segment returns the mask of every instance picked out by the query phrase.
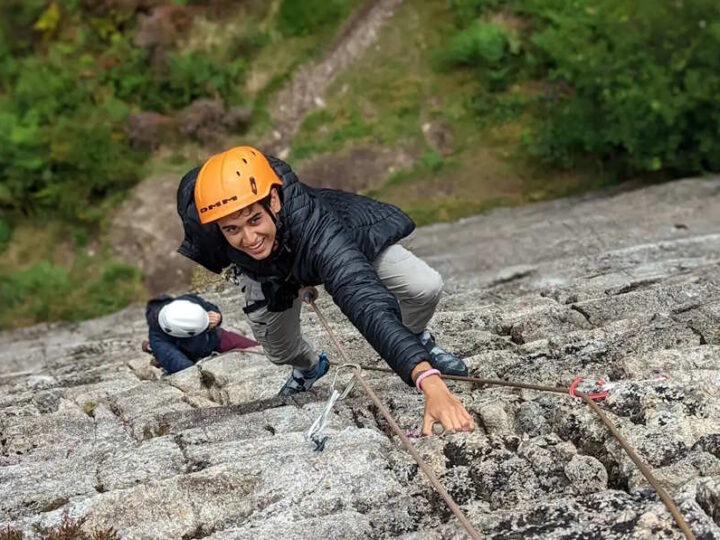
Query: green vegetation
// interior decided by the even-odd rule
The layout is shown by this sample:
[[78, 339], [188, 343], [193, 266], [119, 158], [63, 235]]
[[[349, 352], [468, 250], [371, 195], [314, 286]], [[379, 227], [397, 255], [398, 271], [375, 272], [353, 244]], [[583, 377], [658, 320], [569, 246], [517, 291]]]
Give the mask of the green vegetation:
[[[210, 10], [191, 25], [199, 34], [189, 33], [191, 13], [175, 15], [170, 11], [161, 15], [169, 21], [142, 28], [137, 7], [114, 7], [101, 3], [93, 9], [84, 9], [74, 0], [21, 2], [14, 0], [0, 6], [0, 170], [0, 209], [12, 216], [34, 213], [87, 224], [98, 224], [107, 211], [105, 203], [126, 192], [141, 177], [147, 154], [130, 149], [124, 127], [130, 113], [147, 110], [170, 114], [203, 97], [220, 98], [227, 105], [253, 105], [252, 98], [260, 98], [258, 113], [261, 117], [268, 86], [274, 87], [328, 38], [340, 22], [358, 4], [358, 0], [317, 1], [311, 10], [300, 0], [283, 0], [275, 16], [268, 3], [252, 2], [233, 13], [229, 22], [226, 11], [216, 15], [221, 22], [214, 21]], [[263, 53], [284, 65], [258, 88], [246, 91], [246, 79], [256, 60], [264, 60]]]
[[[492, 2], [457, 0], [453, 3], [460, 29], [445, 56], [450, 65], [473, 67], [486, 83], [478, 96], [481, 113], [488, 113], [492, 107], [526, 109], [533, 115], [524, 138], [530, 152], [556, 165], [573, 166], [588, 159], [621, 178], [641, 173], [663, 171], [672, 176], [694, 174], [720, 170], [720, 104], [717, 100], [720, 87], [720, 4], [711, 0], [657, 3], [646, 0], [627, 2], [618, 0], [512, 0]], [[504, 91], [512, 85], [522, 85], [538, 81], [537, 89], [525, 96]]]
[[0, 253], [6, 250], [12, 237], [12, 229], [10, 225], [5, 220], [0, 219]]
[[[331, 88], [325, 108], [308, 115], [293, 144], [290, 159], [301, 160], [355, 146], [400, 147], [414, 154], [415, 165], [378, 180], [369, 194], [403, 206], [420, 224], [441, 220], [451, 220], [499, 205], [516, 204], [585, 191], [631, 177], [668, 178], [720, 170], [720, 101], [720, 56], [714, 53], [720, 44], [720, 3], [703, 0], [664, 4], [613, 0], [449, 0], [444, 2], [407, 1], [381, 35], [379, 44]], [[423, 125], [441, 126], [452, 141], [441, 155], [437, 144], [423, 134]]]
[[145, 294], [141, 274], [138, 269], [118, 262], [109, 254], [109, 249], [83, 226], [63, 224], [57, 220], [38, 220], [18, 224], [12, 232], [12, 240], [0, 257], [0, 328], [12, 328], [43, 322], [59, 320], [77, 321], [102, 315], [122, 308], [132, 301], [142, 299]]
[[113, 208], [136, 182], [150, 171], [186, 168], [194, 153], [204, 155], [207, 150], [191, 147], [203, 142], [171, 141], [155, 155], [133, 147], [126, 128], [131, 114], [150, 110], [172, 117], [199, 98], [219, 99], [227, 106], [244, 105], [254, 110], [251, 130], [255, 136], [267, 128], [267, 100], [302, 62], [317, 54], [360, 0], [315, 2], [311, 11], [301, 0], [207, 4], [173, 1], [152, 11], [140, 10], [139, 3], [99, 2], [90, 7], [77, 0], [9, 0], [0, 6], [0, 225], [0, 327], [13, 327], [51, 320], [78, 320], [108, 313], [144, 296], [140, 272], [113, 260], [103, 238]]
[[123, 11], [101, 6], [96, 10], [82, 10], [71, 2], [58, 3], [31, 2], [0, 8], [0, 15], [4, 21], [20, 18], [21, 26], [0, 25], [0, 72], [2, 79], [0, 101], [0, 167], [3, 173], [0, 207], [12, 214], [33, 213], [88, 224], [97, 224], [103, 219], [106, 201], [124, 192], [140, 179], [146, 154], [130, 149], [124, 127], [131, 111], [150, 110], [166, 113], [179, 109], [202, 97], [219, 97], [229, 104], [242, 103], [242, 86], [246, 72], [246, 59], [234, 56], [233, 49], [175, 50], [170, 45], [141, 48], [132, 45], [139, 16], [129, 8]]
[[95, 257], [79, 254], [69, 268], [44, 260], [19, 269], [3, 272], [0, 276], [0, 327], [16, 327], [38, 322], [60, 320], [76, 321], [99, 316], [120, 309], [142, 295], [142, 281], [140, 272], [135, 268], [114, 262], [107, 257]]
[[[357, 147], [404, 155], [402, 166], [370, 179], [368, 193], [404, 207], [420, 224], [454, 219], [501, 205], [511, 205], [585, 191], [634, 176], [661, 179], [720, 170], [720, 11], [720, 4], [712, 0], [669, 2], [599, 0], [406, 0], [383, 28], [378, 42], [350, 69], [338, 76], [321, 107], [307, 115], [293, 142], [289, 159], [296, 168], [314, 157]], [[113, 207], [144, 174], [182, 171], [208, 151], [206, 140], [168, 141], [152, 154], [131, 146], [127, 128], [129, 116], [148, 110], [172, 117], [199, 98], [209, 98], [252, 109], [246, 139], [263, 140], [271, 128], [268, 108], [272, 98], [302, 64], [318, 56], [362, 2], [358, 0], [249, 0], [243, 3], [170, 1], [140, 13], [135, 3], [97, 2], [91, 7], [78, 0], [8, 0], [0, 6], [0, 236], [0, 327], [61, 319], [74, 320], [102, 314], [142, 298], [141, 275], [113, 259], [103, 239]]]
[[[292, 163], [352, 146], [366, 146], [379, 149], [400, 148], [414, 156], [415, 162], [411, 167], [374, 180], [368, 194], [401, 206], [420, 224], [453, 220], [501, 205], [508, 205], [565, 195], [599, 186], [605, 181], [598, 173], [581, 169], [561, 173], [541, 163], [522, 149], [518, 141], [529, 125], [527, 89], [502, 83], [504, 77], [510, 77], [518, 68], [498, 58], [499, 51], [513, 58], [520, 53], [518, 34], [512, 21], [499, 20], [481, 24], [477, 14], [459, 16], [463, 9], [479, 9], [480, 2], [468, 4], [406, 0], [391, 23], [381, 33], [378, 44], [332, 85], [326, 99], [326, 107], [315, 111], [306, 118], [293, 142], [290, 158]], [[423, 133], [423, 128], [432, 125], [445, 135], [445, 149]], [[455, 21], [462, 21], [468, 26], [458, 27]], [[466, 27], [472, 28], [465, 38]]]
[[353, 8], [360, 3], [356, 0], [282, 0], [279, 10], [278, 21], [281, 32], [287, 36], [311, 35], [324, 32], [348, 16]]
[[84, 402], [83, 407], [83, 412], [87, 415], [91, 417], [94, 417], [96, 406], [97, 408], [97, 404], [95, 401], [89, 400]]

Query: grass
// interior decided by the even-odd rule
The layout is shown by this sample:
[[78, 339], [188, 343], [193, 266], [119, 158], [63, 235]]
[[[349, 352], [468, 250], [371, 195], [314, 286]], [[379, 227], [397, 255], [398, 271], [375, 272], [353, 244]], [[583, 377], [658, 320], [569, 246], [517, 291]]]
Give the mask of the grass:
[[[268, 38], [268, 42], [251, 62], [249, 74], [246, 81], [245, 92], [253, 101], [253, 120], [247, 135], [247, 141], [260, 140], [266, 136], [271, 127], [269, 104], [273, 96], [290, 81], [297, 68], [306, 63], [317, 59], [334, 39], [336, 35], [353, 11], [361, 5], [361, 0], [343, 0], [331, 2], [319, 2], [319, 9], [333, 9], [334, 15], [319, 18], [319, 24], [312, 33], [304, 32], [302, 27], [287, 29], [288, 20], [292, 21], [293, 7], [306, 13], [307, 9], [302, 0], [274, 0], [266, 18], [262, 23], [262, 28]], [[307, 20], [298, 20], [298, 25], [308, 24]]]
[[[571, 194], [601, 186], [605, 181], [593, 173], [578, 171], [569, 173], [545, 168], [530, 158], [523, 150], [522, 140], [530, 119], [524, 113], [533, 96], [533, 88], [512, 87], [499, 97], [485, 101], [477, 98], [487, 81], [472, 68], [438, 69], [438, 52], [448, 45], [447, 36], [457, 34], [452, 13], [446, 3], [407, 0], [382, 31], [378, 41], [352, 69], [340, 75], [329, 90], [324, 108], [315, 110], [306, 117], [293, 143], [289, 159], [301, 161], [356, 145], [408, 148], [417, 160], [413, 167], [389, 175], [380, 186], [366, 194], [401, 206], [421, 225], [439, 221], [451, 221], [499, 206], [513, 205]], [[442, 156], [424, 137], [422, 127], [427, 123], [445, 126], [453, 141], [449, 155]]]
[[97, 402], [90, 400], [89, 400], [83, 403], [83, 411], [86, 415], [90, 417], [94, 417], [94, 413], [97, 406]]
[[17, 225], [8, 249], [0, 255], [0, 328], [15, 328], [37, 323], [57, 320], [78, 321], [107, 314], [122, 308], [132, 301], [144, 298], [141, 273], [137, 269], [118, 262], [110, 255], [108, 248], [89, 236], [85, 229], [76, 229], [56, 221], [21, 223]]
[[301, 127], [291, 149], [291, 158], [300, 159], [341, 148], [347, 142], [368, 142], [391, 146], [402, 144], [423, 146], [422, 122], [441, 117], [455, 124], [466, 122], [465, 104], [472, 96], [472, 76], [468, 73], [458, 72], [440, 75], [434, 70], [431, 52], [443, 43], [444, 35], [451, 30], [451, 21], [443, 3], [412, 0], [403, 5], [382, 30], [377, 45], [369, 50], [351, 69], [340, 75], [329, 90], [326, 100], [327, 106], [310, 114]]

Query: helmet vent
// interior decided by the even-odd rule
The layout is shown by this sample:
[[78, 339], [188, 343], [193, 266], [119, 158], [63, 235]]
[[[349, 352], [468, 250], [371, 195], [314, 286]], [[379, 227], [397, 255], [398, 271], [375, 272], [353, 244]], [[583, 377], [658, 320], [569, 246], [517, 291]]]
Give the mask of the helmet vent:
[[241, 176], [240, 171], [236, 170], [236, 174], [237, 176]]
[[247, 164], [247, 160], [244, 158], [242, 158], [242, 161], [246, 164]]
[[251, 153], [255, 156], [258, 155], [253, 151], [251, 149]]
[[258, 191], [258, 190], [255, 178], [252, 175], [249, 179], [251, 188], [253, 192], [253, 193], [257, 195]]

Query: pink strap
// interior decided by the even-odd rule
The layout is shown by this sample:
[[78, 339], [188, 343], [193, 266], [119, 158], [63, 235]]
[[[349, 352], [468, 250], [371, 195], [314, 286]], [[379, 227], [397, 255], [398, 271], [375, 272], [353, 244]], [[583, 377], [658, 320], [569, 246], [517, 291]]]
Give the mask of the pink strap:
[[430, 369], [426, 370], [419, 375], [416, 380], [415, 383], [416, 388], [420, 391], [422, 391], [422, 387], [421, 384], [424, 379], [430, 376], [435, 375], [441, 375], [441, 372], [437, 369]]

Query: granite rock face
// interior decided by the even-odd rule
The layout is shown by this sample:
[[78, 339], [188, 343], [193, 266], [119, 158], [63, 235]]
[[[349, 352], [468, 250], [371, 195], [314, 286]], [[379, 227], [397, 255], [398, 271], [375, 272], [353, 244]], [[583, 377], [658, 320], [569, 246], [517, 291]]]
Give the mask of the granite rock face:
[[[275, 397], [289, 370], [271, 365], [261, 354], [233, 353], [204, 360], [192, 369], [164, 377], [139, 349], [146, 330], [140, 306], [82, 324], [42, 326], [0, 335], [0, 528], [10, 525], [32, 538], [64, 517], [86, 518], [84, 527], [113, 526], [127, 539], [181, 538], [242, 539], [301, 538], [465, 538], [464, 532], [368, 399], [356, 388], [331, 414], [325, 451], [317, 452], [304, 434], [324, 407], [333, 377], [325, 377], [313, 391], [295, 400]], [[698, 538], [720, 538], [720, 179], [682, 181], [623, 193], [604, 194], [513, 209], [419, 230], [409, 245], [444, 274], [447, 290], [431, 326], [440, 343], [464, 356], [476, 376], [567, 387], [579, 375], [588, 390], [598, 378], [610, 382], [610, 395], [601, 405], [671, 493]], [[450, 383], [477, 421], [476, 432], [415, 440], [418, 449], [481, 534], [489, 538], [683, 538], [670, 515], [648, 483], [588, 407], [568, 395]], [[366, 377], [404, 429], [419, 428], [424, 400], [393, 375], [367, 370]], [[347, 350], [363, 365], [376, 365], [379, 358], [324, 294], [318, 303]], [[223, 308], [225, 325], [247, 331], [239, 288], [229, 285], [202, 293]], [[338, 359], [315, 314], [305, 310], [302, 320], [307, 337]]]

